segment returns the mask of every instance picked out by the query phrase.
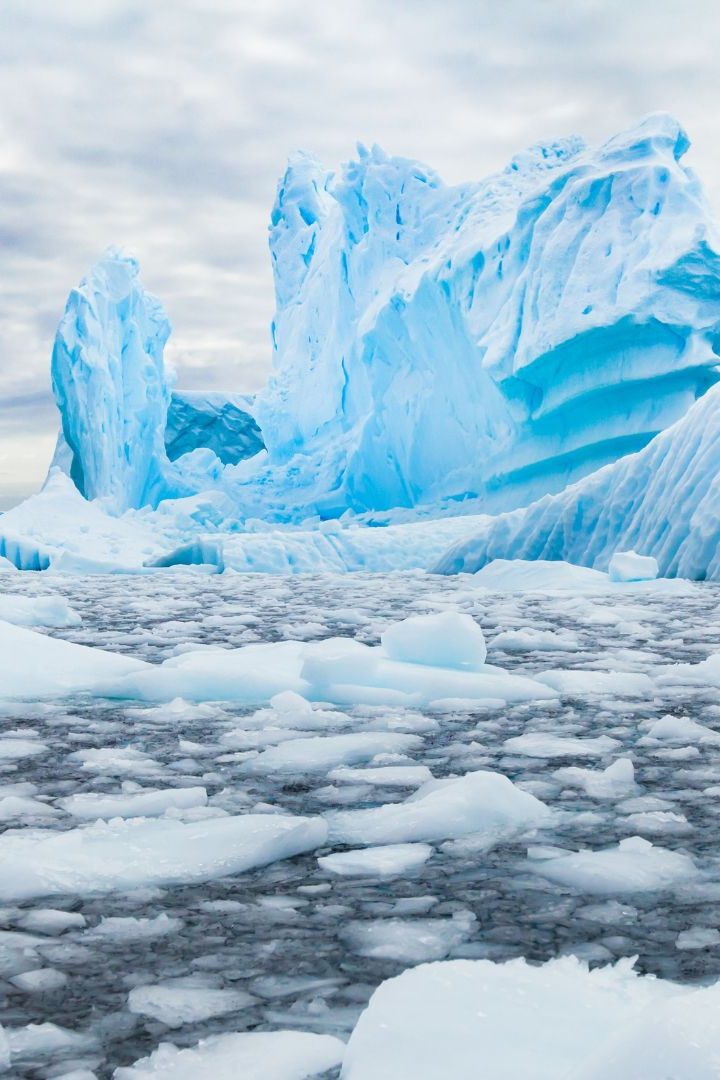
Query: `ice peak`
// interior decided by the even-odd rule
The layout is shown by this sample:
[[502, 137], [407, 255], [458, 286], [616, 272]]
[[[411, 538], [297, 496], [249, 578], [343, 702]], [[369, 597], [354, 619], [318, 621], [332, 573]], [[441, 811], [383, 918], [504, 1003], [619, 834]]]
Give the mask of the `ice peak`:
[[659, 111], [648, 114], [636, 124], [609, 139], [600, 149], [599, 153], [605, 158], [620, 158], [632, 161], [640, 158], [654, 156], [672, 156], [675, 161], [680, 161], [691, 145], [691, 141], [679, 121], [669, 113]]
[[108, 509], [119, 512], [148, 502], [166, 459], [163, 440], [170, 392], [163, 365], [163, 349], [171, 328], [160, 302], [145, 291], [140, 282], [138, 261], [118, 248], [109, 248], [70, 296], [57, 332], [52, 357], [52, 386], [61, 417], [64, 438], [72, 454], [71, 475], [81, 493], [88, 499], [104, 498]]

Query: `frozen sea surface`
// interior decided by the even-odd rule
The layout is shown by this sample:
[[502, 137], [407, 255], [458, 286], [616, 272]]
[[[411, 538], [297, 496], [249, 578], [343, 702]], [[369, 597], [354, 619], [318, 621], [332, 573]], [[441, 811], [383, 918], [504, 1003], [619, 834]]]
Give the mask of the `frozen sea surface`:
[[[410, 615], [453, 609], [471, 614], [486, 633], [489, 662], [528, 676], [558, 669], [596, 672], [605, 678], [554, 679], [562, 698], [521, 704], [446, 702], [433, 711], [367, 706], [318, 709], [292, 717], [292, 699], [280, 711], [219, 703], [161, 705], [80, 697], [60, 702], [7, 703], [0, 706], [0, 827], [29, 838], [36, 829], [68, 832], [99, 816], [137, 814], [162, 826], [219, 821], [226, 815], [287, 813], [311, 818], [403, 802], [431, 776], [441, 779], [485, 768], [502, 773], [554, 811], [538, 831], [494, 843], [481, 833], [398, 850], [398, 875], [386, 872], [391, 852], [331, 843], [268, 865], [203, 881], [79, 893], [58, 883], [51, 895], [0, 901], [0, 1013], [11, 1038], [12, 1076], [38, 1080], [85, 1069], [102, 1078], [153, 1053], [162, 1041], [189, 1048], [210, 1035], [291, 1029], [347, 1038], [374, 988], [409, 965], [441, 958], [543, 961], [568, 952], [600, 964], [638, 954], [638, 969], [690, 984], [720, 978], [720, 860], [717, 853], [720, 783], [720, 709], [716, 689], [701, 678], [668, 679], [660, 670], [673, 663], [696, 664], [720, 649], [720, 588], [706, 583], [672, 592], [632, 589], [601, 592], [497, 593], [481, 589], [472, 579], [409, 574], [278, 578], [174, 571], [138, 577], [73, 578], [12, 575], [12, 592], [31, 596], [61, 594], [83, 622], [52, 628], [52, 635], [158, 663], [191, 643], [225, 648], [255, 642], [347, 636], [374, 646], [387, 626]], [[293, 770], [249, 769], [258, 752], [293, 739], [368, 734], [366, 757]], [[367, 852], [339, 863], [325, 856], [358, 848]]]

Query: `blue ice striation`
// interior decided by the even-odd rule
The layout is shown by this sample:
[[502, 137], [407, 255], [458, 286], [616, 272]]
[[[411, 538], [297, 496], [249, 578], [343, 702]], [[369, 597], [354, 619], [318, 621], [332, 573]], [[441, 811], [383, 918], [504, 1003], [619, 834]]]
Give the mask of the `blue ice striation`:
[[493, 513], [523, 505], [641, 447], [680, 416], [715, 382], [720, 314], [720, 242], [699, 182], [681, 162], [689, 141], [675, 119], [655, 114], [594, 151], [575, 138], [532, 148], [514, 159], [503, 172], [478, 183], [450, 187], [419, 163], [366, 150], [336, 178], [305, 154], [292, 159], [278, 190], [270, 236], [277, 299], [274, 374], [255, 404], [271, 464], [294, 463], [297, 478], [312, 487], [305, 500], [326, 515], [475, 498], [479, 509]]

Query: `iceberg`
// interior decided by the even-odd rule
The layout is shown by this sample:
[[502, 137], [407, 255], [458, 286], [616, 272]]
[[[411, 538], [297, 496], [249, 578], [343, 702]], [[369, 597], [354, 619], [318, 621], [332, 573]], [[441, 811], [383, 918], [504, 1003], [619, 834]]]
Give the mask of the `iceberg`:
[[683, 162], [689, 139], [673, 117], [656, 113], [595, 149], [576, 137], [531, 147], [486, 180], [451, 186], [418, 162], [363, 148], [336, 176], [305, 152], [293, 156], [279, 185], [271, 217], [270, 245], [276, 292], [272, 376], [256, 396], [175, 390], [162, 353], [171, 328], [160, 303], [143, 289], [137, 260], [112, 247], [71, 294], [52, 350], [52, 381], [63, 427], [45, 489], [0, 520], [0, 557], [19, 569], [79, 572], [136, 572], [190, 564], [214, 572], [378, 571], [437, 568], [442, 572], [475, 571], [496, 558], [561, 560], [607, 571], [612, 555], [633, 552], [636, 566], [618, 573], [647, 576], [637, 558], [656, 559], [661, 576], [718, 577], [714, 473], [720, 344], [720, 236], [698, 179]]
[[328, 517], [351, 510], [380, 510], [475, 497], [481, 510], [493, 513], [525, 504], [641, 447], [680, 416], [717, 380], [720, 253], [717, 233], [699, 183], [681, 161], [690, 141], [674, 119], [658, 113], [594, 150], [576, 138], [535, 147], [515, 157], [504, 171], [481, 182], [447, 187], [434, 172], [415, 162], [360, 147], [359, 157], [336, 178], [305, 153], [292, 158], [277, 192], [270, 235], [277, 303], [273, 376], [254, 404], [272, 465], [292, 464], [296, 483], [311, 485], [306, 502]]

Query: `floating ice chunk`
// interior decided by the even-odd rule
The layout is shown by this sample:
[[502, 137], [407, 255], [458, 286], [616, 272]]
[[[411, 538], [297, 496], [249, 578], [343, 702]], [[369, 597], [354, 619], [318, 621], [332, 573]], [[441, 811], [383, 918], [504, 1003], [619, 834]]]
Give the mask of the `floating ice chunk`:
[[135, 987], [128, 994], [128, 1007], [130, 1012], [149, 1017], [174, 1028], [235, 1012], [254, 1003], [256, 999], [244, 990], [217, 989], [199, 985], [192, 985], [190, 980], [180, 980], [176, 985], [171, 982]]
[[317, 859], [321, 868], [339, 876], [373, 876], [389, 878], [400, 876], [423, 865], [432, 856], [432, 849], [429, 845], [421, 843], [401, 843], [331, 854]]
[[592, 770], [575, 767], [567, 767], [556, 770], [553, 775], [560, 783], [584, 790], [590, 798], [609, 799], [623, 799], [638, 790], [634, 778], [634, 767], [630, 758], [619, 758], [604, 770]]
[[455, 914], [452, 918], [406, 919], [395, 918], [364, 921], [353, 921], [340, 932], [352, 950], [362, 956], [377, 959], [393, 960], [408, 964], [418, 964], [446, 957], [452, 949], [466, 941], [475, 927], [476, 917], [466, 910]]
[[72, 892], [87, 895], [152, 885], [208, 881], [242, 872], [319, 847], [326, 841], [327, 827], [322, 819], [250, 813], [244, 816], [218, 818], [190, 824], [164, 819], [137, 819], [100, 822], [64, 832], [37, 830], [7, 832], [0, 836], [0, 899], [11, 900]]
[[60, 596], [36, 596], [38, 597], [6, 594], [0, 595], [0, 619], [15, 625], [26, 627], [68, 627], [80, 625], [82, 620], [79, 614]]
[[[127, 715], [155, 723], [178, 723], [201, 719], [213, 720], [223, 713], [216, 706], [192, 704], [179, 697], [165, 704], [146, 708], [127, 709]], [[188, 646], [188, 652], [197, 649], [197, 645]]]
[[91, 793], [83, 793], [59, 799], [57, 805], [76, 818], [83, 820], [161, 816], [170, 808], [186, 809], [191, 807], [206, 806], [208, 801], [206, 788], [200, 787], [191, 787], [162, 790], [146, 790], [131, 794], [108, 795]]
[[166, 936], [182, 929], [183, 923], [181, 919], [169, 916], [164, 912], [155, 917], [110, 916], [101, 918], [101, 922], [88, 931], [84, 937], [106, 939], [121, 943], [131, 941], [141, 941]]
[[100, 688], [107, 696], [158, 701], [171, 700], [179, 695], [188, 700], [228, 700], [259, 704], [289, 690], [302, 698], [344, 704], [381, 704], [416, 707], [444, 698], [501, 699], [511, 702], [556, 698], [557, 692], [528, 677], [510, 674], [488, 664], [476, 671], [389, 660], [383, 647], [371, 647], [353, 639], [333, 638], [312, 643], [290, 641], [249, 645], [238, 649], [210, 651], [201, 650], [174, 656], [159, 665], [142, 665], [124, 678], [110, 680]]
[[541, 732], [530, 732], [505, 740], [504, 749], [510, 753], [540, 758], [585, 757], [602, 757], [621, 746], [618, 740], [605, 736], [585, 738], [558, 736]]
[[510, 630], [499, 633], [490, 644], [490, 648], [510, 652], [543, 651], [576, 651], [579, 647], [577, 636], [563, 632], [562, 633], [548, 630], [538, 630], [530, 627], [517, 630]]
[[83, 929], [86, 925], [86, 919], [80, 912], [70, 912], [54, 909], [34, 909], [23, 916], [16, 924], [30, 933], [37, 933], [54, 936], [59, 935], [70, 929]]
[[683, 986], [649, 976], [638, 976], [628, 960], [590, 972], [585, 964], [570, 956], [533, 967], [521, 959], [495, 965], [489, 961], [454, 960], [415, 967], [380, 985], [357, 1024], [349, 1042], [343, 1065], [343, 1080], [394, 1080], [412, 1076], [413, 1080], [476, 1080], [480, 1074], [484, 1080], [556, 1080], [562, 1076], [577, 1080], [657, 1080], [671, 1076], [676, 1080], [712, 1080], [717, 1074], [720, 1034], [716, 1019], [720, 1003], [720, 984], [708, 987]]
[[43, 993], [55, 991], [65, 986], [68, 981], [67, 975], [59, 970], [51, 968], [38, 968], [11, 977], [10, 982], [24, 993]]
[[487, 847], [548, 823], [551, 815], [547, 807], [533, 796], [519, 789], [506, 777], [497, 773], [477, 771], [455, 779], [434, 780], [426, 784], [401, 804], [389, 804], [364, 810], [334, 812], [327, 815], [330, 843], [377, 845], [413, 842], [435, 842], [471, 835], [481, 835]]
[[381, 640], [386, 656], [392, 660], [438, 667], [457, 668], [468, 670], [479, 670], [484, 665], [487, 653], [483, 631], [470, 615], [454, 611], [445, 611], [437, 614], [413, 616], [393, 625], [382, 633]]
[[622, 826], [626, 831], [634, 833], [653, 836], [674, 835], [685, 835], [692, 832], [692, 827], [684, 815], [668, 811], [651, 811], [632, 814], [620, 822]]
[[543, 672], [535, 676], [536, 680], [554, 689], [564, 696], [598, 695], [628, 697], [651, 697], [654, 690], [654, 682], [649, 676], [642, 673], [572, 669], [574, 670], [555, 670]]
[[83, 770], [102, 775], [155, 775], [160, 769], [158, 763], [147, 754], [133, 747], [112, 747], [75, 751], [69, 755], [69, 761], [80, 762]]
[[669, 714], [653, 722], [647, 729], [646, 736], [639, 742], [643, 744], [650, 740], [683, 744], [694, 743], [720, 744], [720, 733], [687, 717], [680, 717]]
[[623, 840], [616, 846], [596, 851], [589, 850], [532, 860], [529, 864], [529, 869], [548, 879], [579, 891], [594, 894], [628, 893], [661, 890], [696, 879], [699, 872], [690, 856], [658, 847], [637, 835]]
[[243, 772], [264, 774], [283, 773], [326, 772], [332, 767], [343, 764], [347, 765], [367, 761], [380, 753], [404, 753], [421, 748], [424, 742], [420, 736], [397, 733], [371, 732], [353, 733], [288, 740], [267, 749], [243, 765]]
[[376, 786], [405, 787], [418, 787], [432, 780], [433, 776], [429, 768], [423, 765], [386, 765], [381, 767], [357, 768], [339, 767], [332, 770], [328, 775], [328, 779], [335, 783], [361, 783]]
[[9, 738], [0, 738], [0, 761], [11, 761], [29, 757], [33, 757], [48, 752], [48, 747], [44, 743], [31, 739], [15, 738], [11, 737]]
[[698, 927], [696, 926], [680, 932], [676, 940], [676, 948], [680, 950], [694, 950], [714, 947], [720, 945], [720, 931], [716, 928]]
[[340, 704], [380, 704], [415, 707], [429, 706], [436, 700], [458, 698], [469, 700], [500, 699], [510, 702], [548, 699], [556, 696], [556, 691], [543, 686], [537, 680], [506, 673], [501, 669], [487, 664], [477, 671], [430, 666], [387, 659], [382, 648], [372, 648], [347, 639], [332, 639], [321, 644], [309, 647], [302, 670], [303, 677], [312, 687], [311, 697]]
[[310, 648], [301, 642], [285, 642], [254, 644], [231, 650], [199, 650], [174, 656], [159, 665], [145, 665], [123, 678], [108, 681], [103, 690], [112, 697], [135, 698], [147, 701], [171, 701], [179, 696], [188, 701], [237, 701], [252, 704], [265, 702], [281, 691], [292, 690], [299, 693], [308, 690], [307, 684], [300, 676], [304, 649]]
[[639, 555], [635, 551], [629, 550], [621, 552], [615, 552], [610, 559], [608, 570], [610, 580], [614, 582], [627, 582], [647, 580], [655, 580], [658, 576], [658, 561], [652, 556]]
[[38, 1024], [29, 1024], [23, 1027], [6, 1029], [5, 1033], [9, 1044], [11, 1061], [20, 1060], [50, 1057], [57, 1059], [71, 1052], [81, 1053], [97, 1048], [96, 1040], [90, 1035], [69, 1030], [49, 1022]]
[[143, 1080], [150, 1075], [173, 1080], [204, 1080], [205, 1076], [217, 1080], [286, 1080], [305, 1080], [341, 1064], [345, 1045], [335, 1037], [304, 1032], [279, 1030], [267, 1032], [255, 1032], [214, 1036], [201, 1040], [195, 1047], [179, 1049], [170, 1043], [163, 1043], [148, 1057], [136, 1061], [133, 1066], [116, 1069], [113, 1080]]
[[58, 815], [58, 811], [37, 799], [13, 795], [9, 795], [0, 799], [0, 822], [6, 822], [29, 817], [53, 817]]
[[93, 689], [106, 680], [117, 678], [149, 667], [143, 661], [57, 639], [0, 621], [0, 698], [29, 698], [33, 699], [52, 698]]
[[474, 574], [473, 583], [496, 593], [517, 593], [530, 592], [553, 593], [559, 591], [571, 591], [577, 593], [603, 593], [609, 591], [609, 576], [601, 571], [560, 561], [509, 559], [494, 559]]

